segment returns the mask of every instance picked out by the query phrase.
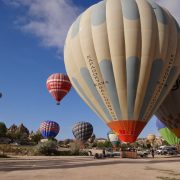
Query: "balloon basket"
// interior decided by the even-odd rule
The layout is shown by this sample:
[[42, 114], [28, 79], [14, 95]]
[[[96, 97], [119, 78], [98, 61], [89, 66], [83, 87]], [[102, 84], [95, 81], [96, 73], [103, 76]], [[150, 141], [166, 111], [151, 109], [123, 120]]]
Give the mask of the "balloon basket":
[[137, 159], [137, 152], [135, 151], [136, 152], [132, 151], [134, 152], [128, 151], [120, 151], [120, 157], [122, 158], [126, 158]]

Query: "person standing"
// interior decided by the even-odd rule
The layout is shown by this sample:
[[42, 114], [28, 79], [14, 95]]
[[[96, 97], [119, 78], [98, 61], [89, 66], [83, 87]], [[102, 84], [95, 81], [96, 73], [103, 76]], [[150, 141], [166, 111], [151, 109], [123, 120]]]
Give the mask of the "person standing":
[[151, 153], [153, 159], [154, 157], [154, 149], [152, 147]]

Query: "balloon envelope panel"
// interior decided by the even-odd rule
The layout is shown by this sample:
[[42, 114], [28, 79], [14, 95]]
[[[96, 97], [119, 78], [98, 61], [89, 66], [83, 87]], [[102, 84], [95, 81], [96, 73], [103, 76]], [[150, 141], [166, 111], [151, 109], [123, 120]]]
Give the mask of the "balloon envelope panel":
[[180, 56], [179, 46], [180, 38], [179, 27], [173, 17], [165, 10], [150, 0], [106, 0], [98, 3], [88, 9], [80, 15], [70, 28], [67, 36], [64, 51], [64, 58], [67, 73], [75, 89], [81, 97], [95, 113], [99, 115], [105, 122], [119, 137], [123, 142], [134, 142], [154, 112], [158, 107], [165, 97], [179, 74]]
[[93, 131], [93, 127], [90, 123], [86, 122], [79, 122], [73, 127], [72, 132], [74, 136], [77, 140], [83, 142], [81, 143], [85, 143], [92, 135]]
[[177, 137], [180, 137], [180, 76], [176, 81], [176, 82], [166, 98], [161, 105], [156, 113], [156, 116], [172, 131], [176, 134]]
[[41, 123], [40, 128], [41, 133], [44, 138], [56, 137], [59, 132], [60, 128], [58, 124], [59, 123], [57, 123], [53, 121], [45, 121]]
[[[170, 145], [179, 145], [180, 143], [180, 138], [179, 138], [169, 129], [161, 122], [159, 122], [161, 121], [157, 119], [156, 124], [160, 134]], [[161, 125], [163, 124], [164, 126]]]
[[56, 73], [49, 76], [49, 78], [47, 80], [46, 85], [49, 92], [57, 102], [60, 102], [63, 98], [70, 90], [72, 85], [71, 84], [69, 79], [67, 75], [58, 73]]

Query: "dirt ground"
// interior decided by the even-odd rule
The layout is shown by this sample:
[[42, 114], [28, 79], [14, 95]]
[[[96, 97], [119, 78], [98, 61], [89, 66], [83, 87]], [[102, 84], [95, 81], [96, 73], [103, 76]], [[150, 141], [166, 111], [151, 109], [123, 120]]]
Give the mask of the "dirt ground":
[[95, 159], [92, 157], [41, 157], [20, 157], [5, 159], [0, 159], [0, 180], [83, 180], [134, 180], [153, 180], [157, 179], [168, 180], [180, 180], [180, 157], [157, 157], [154, 159], [150, 158], [142, 159], [125, 159], [117, 158], [99, 159]]

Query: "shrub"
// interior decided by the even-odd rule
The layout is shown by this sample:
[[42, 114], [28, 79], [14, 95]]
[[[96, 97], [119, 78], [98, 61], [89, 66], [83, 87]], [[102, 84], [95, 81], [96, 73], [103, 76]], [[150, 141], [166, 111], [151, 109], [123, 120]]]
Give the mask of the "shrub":
[[0, 158], [10, 158], [5, 154], [0, 154]]
[[35, 146], [34, 151], [35, 155], [58, 155], [58, 151], [57, 142], [50, 140], [46, 142], [42, 142]]
[[80, 144], [77, 143], [77, 142], [74, 142], [70, 143], [70, 148], [72, 156], [73, 155], [79, 155], [80, 149]]

